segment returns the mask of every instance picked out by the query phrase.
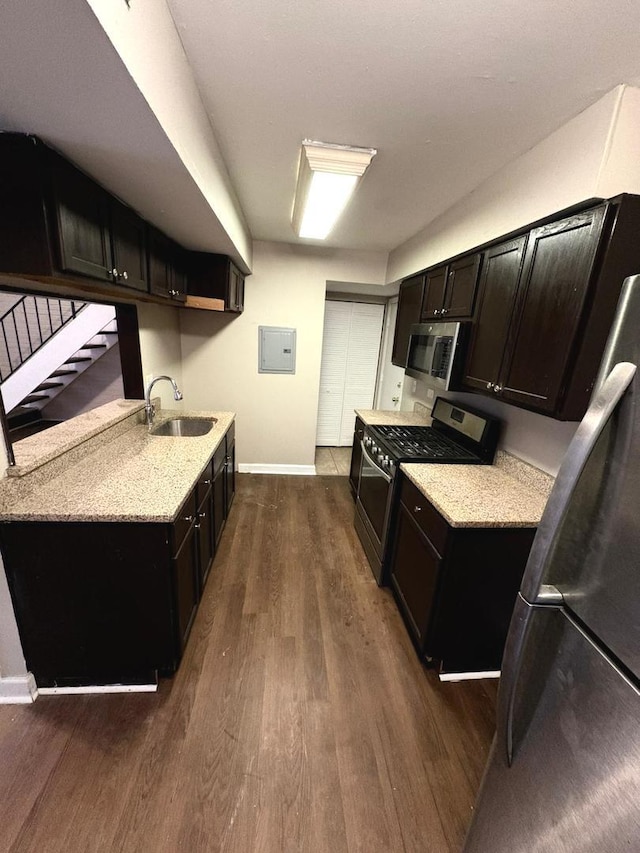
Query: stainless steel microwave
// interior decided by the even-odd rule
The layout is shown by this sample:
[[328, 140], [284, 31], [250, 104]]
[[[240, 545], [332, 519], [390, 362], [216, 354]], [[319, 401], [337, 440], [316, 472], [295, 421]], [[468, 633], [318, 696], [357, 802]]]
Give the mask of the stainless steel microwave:
[[468, 324], [434, 322], [434, 323], [412, 325], [410, 333], [405, 373], [414, 378], [422, 380], [428, 386], [437, 390], [448, 390], [461, 374]]

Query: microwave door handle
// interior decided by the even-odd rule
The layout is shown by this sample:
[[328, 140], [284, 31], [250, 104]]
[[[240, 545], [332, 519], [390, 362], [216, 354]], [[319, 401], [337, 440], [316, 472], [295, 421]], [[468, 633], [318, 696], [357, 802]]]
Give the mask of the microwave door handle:
[[387, 482], [387, 483], [391, 483], [392, 477], [380, 467], [376, 461], [371, 457], [365, 448], [363, 440], [360, 441], [362, 453], [367, 460], [380, 474]]

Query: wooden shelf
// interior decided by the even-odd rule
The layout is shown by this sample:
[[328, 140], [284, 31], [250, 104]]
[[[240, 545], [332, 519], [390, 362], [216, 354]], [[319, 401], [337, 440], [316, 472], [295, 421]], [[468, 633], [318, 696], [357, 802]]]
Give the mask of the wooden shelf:
[[193, 308], [204, 310], [223, 312], [225, 307], [224, 299], [187, 295], [184, 307]]

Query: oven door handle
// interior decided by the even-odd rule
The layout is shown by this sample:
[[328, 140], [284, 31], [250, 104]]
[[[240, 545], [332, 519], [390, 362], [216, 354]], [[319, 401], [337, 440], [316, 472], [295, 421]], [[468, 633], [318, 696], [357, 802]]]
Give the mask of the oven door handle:
[[371, 466], [375, 468], [386, 481], [387, 483], [391, 483], [393, 477], [383, 470], [378, 464], [370, 455], [365, 448], [364, 441], [360, 439], [360, 443], [363, 456], [365, 457]]

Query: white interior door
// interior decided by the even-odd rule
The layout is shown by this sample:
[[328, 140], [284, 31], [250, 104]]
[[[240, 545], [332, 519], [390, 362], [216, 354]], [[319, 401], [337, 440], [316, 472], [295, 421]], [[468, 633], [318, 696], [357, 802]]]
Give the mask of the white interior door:
[[316, 444], [320, 446], [351, 446], [355, 421], [354, 408], [373, 408], [384, 311], [384, 306], [378, 304], [326, 301], [325, 314], [317, 434]]
[[398, 304], [398, 298], [396, 297], [389, 301], [385, 315], [382, 350], [380, 359], [381, 365], [376, 398], [375, 408], [385, 410], [395, 410], [399, 409], [403, 381], [405, 376], [404, 369], [396, 366], [391, 362]]

